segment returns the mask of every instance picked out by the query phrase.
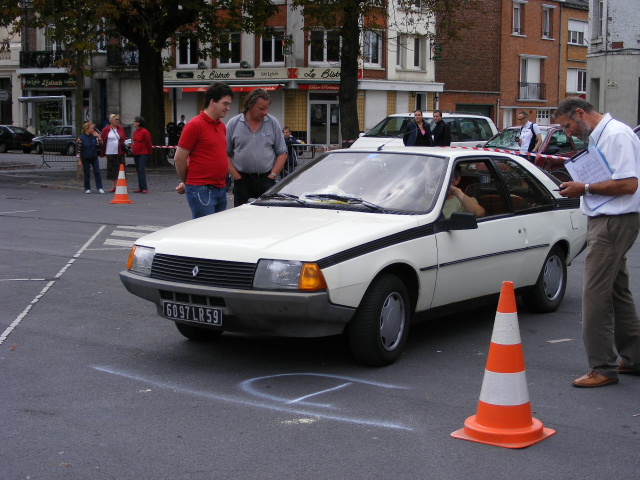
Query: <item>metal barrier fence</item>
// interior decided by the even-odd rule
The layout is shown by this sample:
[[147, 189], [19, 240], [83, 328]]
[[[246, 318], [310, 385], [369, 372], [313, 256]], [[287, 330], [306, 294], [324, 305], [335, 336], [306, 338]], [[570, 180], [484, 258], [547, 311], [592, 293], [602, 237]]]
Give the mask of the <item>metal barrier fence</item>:
[[310, 161], [316, 158], [316, 156], [329, 150], [328, 145], [316, 144], [294, 144], [290, 146], [295, 154], [295, 159], [288, 158], [285, 170], [291, 172], [295, 169], [295, 166], [301, 166]]
[[50, 163], [72, 162], [74, 163], [78, 161], [77, 155], [66, 155], [58, 153], [46, 153], [46, 152], [42, 154], [42, 163], [40, 167], [47, 165], [50, 169], [51, 167]]

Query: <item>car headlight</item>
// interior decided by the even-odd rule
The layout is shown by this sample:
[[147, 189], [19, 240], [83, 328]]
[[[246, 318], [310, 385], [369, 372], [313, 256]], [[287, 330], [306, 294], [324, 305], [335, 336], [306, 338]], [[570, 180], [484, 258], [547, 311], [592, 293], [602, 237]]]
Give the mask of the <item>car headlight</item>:
[[254, 288], [267, 289], [289, 289], [310, 291], [327, 289], [327, 285], [321, 270], [317, 264], [297, 261], [275, 260], [263, 259], [259, 261], [254, 278]]
[[130, 253], [127, 265], [128, 270], [144, 276], [149, 276], [151, 272], [151, 268], [156, 249], [153, 248], [136, 245], [135, 244]]

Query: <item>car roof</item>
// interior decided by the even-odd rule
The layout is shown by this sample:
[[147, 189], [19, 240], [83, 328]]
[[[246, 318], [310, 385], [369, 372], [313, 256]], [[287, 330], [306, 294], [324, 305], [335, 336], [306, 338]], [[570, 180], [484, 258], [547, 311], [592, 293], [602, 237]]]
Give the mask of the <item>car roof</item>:
[[[442, 111], [443, 118], [452, 117], [457, 117], [478, 118], [488, 118], [484, 116], [479, 114], [462, 113]], [[409, 112], [407, 113], [399, 113], [388, 115], [388, 117], [409, 117], [413, 118], [414, 112]], [[423, 114], [432, 116], [433, 112], [431, 111], [423, 110]]]

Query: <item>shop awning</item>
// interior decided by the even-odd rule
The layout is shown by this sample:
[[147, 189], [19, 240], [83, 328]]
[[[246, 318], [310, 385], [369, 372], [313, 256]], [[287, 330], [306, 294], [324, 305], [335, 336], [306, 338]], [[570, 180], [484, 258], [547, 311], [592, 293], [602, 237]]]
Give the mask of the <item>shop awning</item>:
[[[275, 85], [230, 85], [230, 86], [234, 92], [249, 92], [259, 88], [261, 88], [267, 91], [273, 91], [281, 89], [285, 86], [281, 84]], [[206, 92], [209, 86], [190, 86], [188, 87], [182, 87], [182, 92], [188, 93], [189, 92]]]

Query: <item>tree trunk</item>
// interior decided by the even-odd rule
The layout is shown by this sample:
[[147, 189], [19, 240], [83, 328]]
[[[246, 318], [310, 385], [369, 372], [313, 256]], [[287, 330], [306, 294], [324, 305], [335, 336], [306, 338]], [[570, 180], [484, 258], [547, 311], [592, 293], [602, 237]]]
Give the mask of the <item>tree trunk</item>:
[[[165, 122], [163, 82], [163, 68], [161, 52], [157, 51], [144, 41], [138, 45], [139, 55], [139, 70], [141, 86], [141, 116], [145, 118], [147, 128], [151, 134], [153, 146], [165, 146]], [[166, 154], [167, 149], [154, 148], [148, 165], [152, 167], [170, 167]]]
[[357, 107], [358, 67], [358, 60], [360, 52], [360, 35], [358, 2], [356, 1], [353, 6], [344, 8], [344, 23], [342, 29], [341, 72], [339, 98], [339, 105], [342, 142], [356, 140], [359, 135], [359, 127]]

